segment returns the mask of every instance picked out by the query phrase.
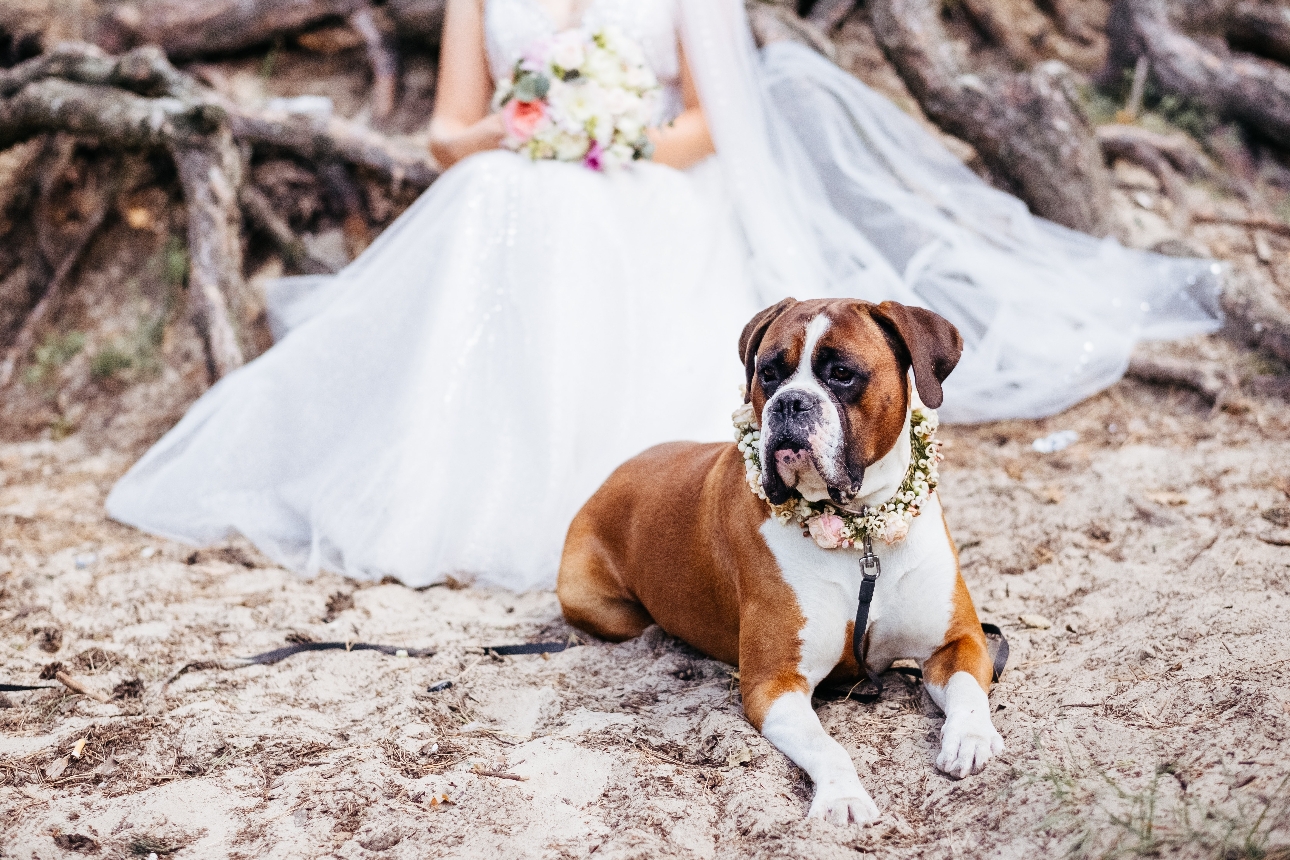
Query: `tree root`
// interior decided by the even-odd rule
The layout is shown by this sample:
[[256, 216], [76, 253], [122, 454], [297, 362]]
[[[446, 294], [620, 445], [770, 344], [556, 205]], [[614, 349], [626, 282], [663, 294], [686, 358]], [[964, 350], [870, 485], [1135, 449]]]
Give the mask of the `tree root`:
[[1047, 59], [1057, 59], [1075, 67], [1085, 69], [1096, 68], [1103, 56], [1103, 49], [1097, 43], [1085, 44], [1067, 38], [1053, 20], [1042, 12], [1032, 0], [964, 0], [964, 5], [972, 17], [1008, 55], [1020, 67], [1027, 68]]
[[335, 271], [329, 264], [314, 257], [302, 240], [295, 235], [286, 221], [278, 215], [269, 199], [257, 188], [250, 184], [242, 186], [239, 199], [243, 213], [249, 223], [268, 237], [282, 254], [288, 265], [306, 274], [330, 274]]
[[1224, 369], [1212, 362], [1195, 362], [1171, 357], [1138, 355], [1132, 358], [1125, 376], [1151, 384], [1182, 387], [1195, 391], [1212, 404], [1219, 404], [1236, 389], [1236, 383]]
[[396, 187], [404, 186], [419, 190], [426, 188], [437, 178], [439, 171], [421, 149], [388, 137], [344, 119], [333, 117], [323, 122], [307, 116], [270, 111], [256, 111], [225, 104], [229, 114], [232, 133], [237, 141], [255, 146], [267, 146], [282, 149], [309, 161], [322, 162], [338, 159], [368, 171]]
[[1265, 350], [1285, 362], [1290, 363], [1290, 310], [1274, 299], [1273, 292], [1265, 280], [1266, 276], [1240, 267], [1234, 267], [1227, 280], [1221, 299], [1222, 306], [1227, 318], [1226, 332], [1252, 347]]
[[0, 150], [40, 133], [62, 132], [89, 139], [113, 149], [167, 150], [176, 164], [188, 206], [189, 300], [191, 318], [203, 337], [210, 377], [217, 380], [245, 362], [234, 320], [239, 309], [252, 302], [242, 275], [241, 210], [245, 207], [262, 229], [306, 272], [326, 268], [301, 249], [284, 224], [269, 220], [272, 211], [242, 191], [242, 157], [238, 145], [277, 147], [316, 163], [344, 162], [364, 169], [395, 185], [425, 189], [438, 174], [424, 152], [337, 117], [322, 123], [305, 116], [249, 110], [204, 88], [174, 68], [159, 50], [148, 46], [114, 58], [87, 44], [68, 44], [0, 74]]
[[108, 52], [116, 53], [145, 44], [158, 46], [171, 59], [186, 59], [234, 52], [269, 43], [331, 19], [345, 18], [367, 5], [366, 0], [202, 0], [132, 0], [118, 4], [95, 23], [95, 41]]
[[[1155, 78], [1165, 91], [1182, 96], [1220, 116], [1246, 123], [1283, 146], [1290, 146], [1290, 69], [1271, 60], [1229, 49], [1224, 38], [1234, 33], [1251, 37], [1253, 29], [1272, 42], [1275, 51], [1290, 55], [1290, 24], [1275, 20], [1271, 28], [1257, 28], [1265, 15], [1277, 18], [1280, 14], [1262, 4], [1232, 0], [1116, 0], [1107, 29], [1111, 39], [1107, 65], [1101, 75], [1105, 83], [1120, 75], [1120, 70], [1146, 55]], [[1201, 33], [1202, 39], [1192, 38], [1188, 33]]]
[[446, 0], [388, 0], [386, 8], [394, 22], [399, 37], [432, 46], [437, 46], [440, 40], [446, 4]]
[[1068, 68], [1053, 60], [1023, 74], [972, 73], [964, 63], [965, 48], [951, 40], [939, 16], [940, 4], [934, 0], [873, 0], [872, 13], [875, 32], [889, 58], [929, 117], [947, 131], [973, 145], [993, 175], [1005, 178], [1037, 214], [1078, 230], [1099, 235], [1106, 233], [1110, 223], [1110, 180], [1091, 127], [1078, 108], [1074, 82]]

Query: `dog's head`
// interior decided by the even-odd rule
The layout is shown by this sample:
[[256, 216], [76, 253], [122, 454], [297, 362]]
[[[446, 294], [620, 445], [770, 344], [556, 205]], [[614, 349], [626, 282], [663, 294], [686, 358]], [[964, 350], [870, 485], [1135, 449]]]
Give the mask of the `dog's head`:
[[747, 395], [761, 423], [762, 486], [772, 504], [783, 504], [796, 493], [813, 502], [827, 498], [843, 507], [859, 494], [866, 468], [894, 449], [904, 427], [910, 403], [908, 376], [912, 367], [917, 393], [926, 406], [938, 408], [943, 400], [941, 385], [961, 358], [962, 340], [955, 326], [933, 312], [888, 301], [877, 305], [852, 299], [799, 301], [789, 298], [757, 314], [744, 329], [738, 346], [746, 368]]

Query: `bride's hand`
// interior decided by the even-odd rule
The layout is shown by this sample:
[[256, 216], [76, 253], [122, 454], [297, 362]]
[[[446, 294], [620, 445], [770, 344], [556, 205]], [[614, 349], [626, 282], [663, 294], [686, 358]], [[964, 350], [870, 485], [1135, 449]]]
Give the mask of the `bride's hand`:
[[697, 91], [683, 47], [677, 46], [680, 63], [680, 80], [684, 111], [667, 126], [651, 130], [649, 136], [655, 148], [653, 157], [654, 161], [679, 169], [685, 169], [714, 154], [715, 149]]

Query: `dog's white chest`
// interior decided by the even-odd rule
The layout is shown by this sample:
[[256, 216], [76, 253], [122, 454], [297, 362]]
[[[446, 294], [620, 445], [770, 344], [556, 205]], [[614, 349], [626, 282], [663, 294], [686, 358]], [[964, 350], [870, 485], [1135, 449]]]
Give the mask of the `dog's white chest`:
[[[935, 496], [914, 521], [905, 540], [894, 546], [874, 545], [882, 566], [869, 613], [870, 644], [868, 658], [869, 669], [881, 671], [896, 659], [909, 658], [922, 662], [943, 643], [950, 619], [957, 569], [941, 515], [939, 501]], [[760, 530], [786, 581], [797, 598], [805, 623], [800, 633], [801, 647], [800, 671], [812, 689], [832, 671], [851, 644], [847, 637], [847, 623], [854, 621], [862, 576], [859, 564], [860, 550], [825, 550], [803, 536], [799, 526], [768, 520]]]

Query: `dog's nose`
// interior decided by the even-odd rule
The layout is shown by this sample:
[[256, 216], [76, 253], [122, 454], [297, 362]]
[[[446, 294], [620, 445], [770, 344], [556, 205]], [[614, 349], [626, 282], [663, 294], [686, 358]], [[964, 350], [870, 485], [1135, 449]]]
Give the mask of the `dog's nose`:
[[777, 464], [785, 467], [794, 468], [803, 463], [809, 461], [809, 451], [803, 448], [783, 448], [776, 451], [774, 455]]
[[784, 418], [797, 417], [816, 410], [819, 406], [818, 400], [814, 397], [810, 396], [803, 392], [790, 391], [785, 392], [776, 399], [772, 406], [772, 413]]

